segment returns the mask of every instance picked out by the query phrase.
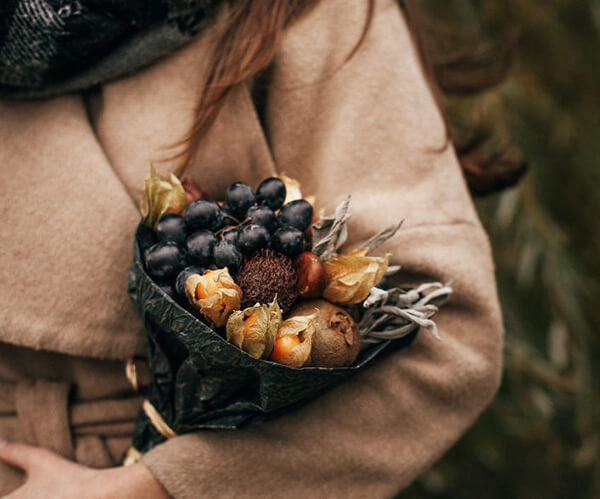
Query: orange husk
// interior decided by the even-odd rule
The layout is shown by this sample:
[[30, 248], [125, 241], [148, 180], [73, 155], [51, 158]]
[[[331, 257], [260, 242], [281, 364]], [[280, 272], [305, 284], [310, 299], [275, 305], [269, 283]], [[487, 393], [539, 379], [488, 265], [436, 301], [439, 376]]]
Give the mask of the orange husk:
[[277, 333], [276, 341], [282, 337], [288, 335], [293, 335], [298, 337], [300, 343], [292, 348], [287, 354], [277, 359], [271, 359], [277, 362], [295, 368], [303, 367], [309, 360], [312, 347], [313, 338], [316, 331], [318, 309], [315, 313], [310, 315], [293, 317], [286, 320], [282, 323]]
[[242, 292], [230, 275], [227, 268], [215, 270], [207, 270], [203, 275], [195, 274], [190, 275], [185, 283], [185, 291], [189, 302], [198, 308], [202, 314], [213, 322], [216, 326], [220, 327], [226, 324], [229, 317], [232, 313], [240, 308]]
[[253, 357], [258, 359], [268, 357], [271, 353], [273, 349], [277, 332], [281, 323], [282, 315], [281, 310], [275, 298], [269, 305], [264, 304], [260, 304], [241, 310], [233, 312], [228, 319], [226, 327], [226, 334], [227, 340], [239, 347]]
[[365, 247], [343, 255], [334, 255], [323, 263], [326, 271], [328, 283], [322, 296], [332, 302], [344, 305], [359, 303], [366, 299], [372, 287], [376, 285], [383, 277], [388, 267], [390, 254], [380, 257], [367, 256], [368, 251]]

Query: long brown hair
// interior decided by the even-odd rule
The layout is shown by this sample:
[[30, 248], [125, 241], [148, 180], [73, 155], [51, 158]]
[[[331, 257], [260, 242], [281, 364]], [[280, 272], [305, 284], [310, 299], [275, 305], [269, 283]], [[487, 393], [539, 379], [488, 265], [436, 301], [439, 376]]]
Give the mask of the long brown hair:
[[[211, 56], [208, 77], [195, 109], [193, 123], [187, 135], [177, 145], [180, 149], [177, 158], [181, 161], [182, 169], [190, 162], [202, 139], [216, 118], [228, 94], [234, 86], [265, 69], [274, 56], [282, 31], [295, 20], [303, 16], [318, 4], [320, 0], [229, 0], [228, 18]], [[461, 76], [461, 64], [451, 61], [435, 62], [428, 54], [420, 29], [418, 17], [411, 0], [397, 0], [404, 11], [423, 64], [423, 68], [438, 103], [441, 92], [478, 92], [501, 81], [506, 72], [480, 73], [475, 77]], [[486, 156], [478, 153], [480, 146], [490, 138], [489, 134], [475, 133], [472, 139], [463, 144], [457, 144], [457, 151], [467, 182], [473, 193], [484, 194], [512, 185], [519, 179], [524, 170], [524, 162], [519, 161], [508, 164], [505, 158], [496, 151]], [[349, 60], [361, 45], [370, 27], [376, 0], [368, 0], [367, 18], [362, 34], [348, 57]]]
[[[446, 96], [463, 97], [481, 94], [503, 82], [508, 76], [519, 35], [519, 29], [513, 29], [495, 43], [463, 35], [438, 23], [431, 23], [428, 30], [424, 29], [419, 10], [412, 0], [398, 0], [404, 11], [422, 62], [426, 76], [438, 103], [444, 112], [443, 100]], [[520, 149], [515, 143], [507, 130], [501, 128], [501, 124], [475, 117], [463, 123], [452, 122], [446, 115], [447, 132], [455, 147], [467, 183], [473, 195], [486, 195], [515, 185], [527, 170], [527, 162]]]

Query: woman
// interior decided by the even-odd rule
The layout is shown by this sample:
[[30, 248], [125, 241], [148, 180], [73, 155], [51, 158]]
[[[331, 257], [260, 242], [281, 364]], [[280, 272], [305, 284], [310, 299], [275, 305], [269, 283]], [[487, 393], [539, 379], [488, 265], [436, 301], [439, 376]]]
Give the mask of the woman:
[[[328, 0], [298, 3], [298, 11], [288, 10], [292, 2], [240, 2], [221, 6], [190, 44], [144, 69], [92, 89], [33, 102], [4, 99], [0, 104], [1, 167], [3, 172], [2, 274], [0, 344], [0, 437], [6, 440], [0, 447], [0, 492], [15, 497], [131, 497], [264, 496], [316, 497], [391, 496], [411, 482], [458, 438], [494, 396], [501, 374], [502, 327], [488, 240], [477, 218], [453, 150], [447, 144], [445, 127], [422, 71], [402, 13], [393, 0]], [[244, 431], [195, 433], [176, 437], [150, 451], [139, 463], [127, 468], [117, 467], [129, 441], [140, 399], [129, 389], [123, 373], [124, 362], [145, 349], [140, 323], [126, 295], [125, 280], [131, 255], [131, 239], [139, 217], [137, 206], [148, 165], [177, 142], [181, 155], [162, 164], [162, 171], [175, 170], [184, 158], [188, 175], [213, 197], [220, 197], [231, 180], [243, 180], [254, 186], [265, 177], [284, 171], [300, 180], [305, 191], [316, 194], [321, 205], [331, 210], [343, 196], [352, 193], [354, 243], [363, 240], [377, 228], [404, 218], [403, 230], [384, 247], [404, 269], [401, 282], [452, 281], [455, 293], [437, 318], [442, 344], [420, 334], [412, 346], [377, 362], [373, 367], [302, 408], [259, 427]], [[99, 65], [63, 82], [54, 73], [38, 87], [37, 95], [52, 95], [90, 84]], [[4, 93], [19, 92], [5, 81]], [[247, 35], [262, 32], [257, 41]]]

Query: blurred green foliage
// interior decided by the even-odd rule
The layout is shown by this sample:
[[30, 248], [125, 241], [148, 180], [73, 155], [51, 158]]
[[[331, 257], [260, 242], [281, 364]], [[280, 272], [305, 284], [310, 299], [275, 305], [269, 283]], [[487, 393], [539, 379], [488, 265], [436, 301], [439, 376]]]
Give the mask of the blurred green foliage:
[[468, 0], [423, 0], [417, 3], [429, 29], [425, 30], [429, 44], [437, 43], [435, 31], [458, 34], [458, 40], [479, 39], [500, 49], [516, 28], [518, 32], [511, 72], [505, 82], [476, 97], [444, 97], [441, 102], [450, 125], [470, 122], [491, 124], [500, 139], [510, 135], [528, 159], [530, 171], [518, 187], [477, 201], [476, 206], [492, 240], [506, 329], [504, 382], [496, 399], [469, 432], [443, 459], [400, 497], [469, 499], [480, 498], [600, 498], [600, 365], [595, 361], [600, 358], [600, 233], [595, 224], [600, 207], [600, 0], [514, 0], [477, 2]]

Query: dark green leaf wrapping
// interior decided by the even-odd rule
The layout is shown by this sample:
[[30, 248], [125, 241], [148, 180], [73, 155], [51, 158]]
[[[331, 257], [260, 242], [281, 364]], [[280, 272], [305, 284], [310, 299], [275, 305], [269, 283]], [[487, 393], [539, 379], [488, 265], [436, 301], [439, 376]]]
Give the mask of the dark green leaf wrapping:
[[[353, 367], [337, 368], [325, 368], [311, 367], [295, 369], [269, 361], [254, 358], [227, 341], [163, 292], [146, 273], [141, 259], [139, 245], [136, 239], [133, 261], [129, 277], [129, 293], [136, 306], [145, 326], [150, 377], [147, 397], [176, 435], [203, 429], [233, 429], [255, 426], [308, 401], [366, 366], [380, 353], [409, 344], [417, 333], [394, 343], [386, 341], [363, 351]], [[152, 426], [142, 410], [137, 421], [133, 444], [139, 451], [145, 452], [165, 440]]]

